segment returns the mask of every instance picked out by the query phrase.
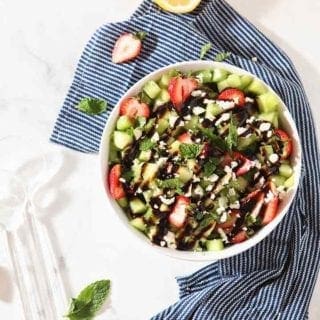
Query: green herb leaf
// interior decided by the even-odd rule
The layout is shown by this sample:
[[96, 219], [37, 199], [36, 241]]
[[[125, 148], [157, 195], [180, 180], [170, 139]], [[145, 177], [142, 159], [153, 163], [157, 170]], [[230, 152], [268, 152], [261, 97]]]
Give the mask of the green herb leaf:
[[128, 182], [129, 182], [133, 179], [134, 175], [133, 171], [131, 170], [127, 170], [129, 171], [124, 171], [121, 175], [122, 178], [124, 179]]
[[204, 44], [201, 49], [199, 58], [202, 59], [203, 59], [207, 52], [211, 49], [212, 45], [209, 41], [208, 43]]
[[137, 119], [138, 125], [139, 127], [143, 127], [146, 123], [147, 121], [145, 117], [141, 116], [140, 115]]
[[205, 228], [206, 227], [215, 221], [217, 221], [219, 218], [217, 214], [213, 212], [212, 213], [206, 214], [203, 218], [203, 219], [200, 223], [199, 225], [201, 228]]
[[221, 62], [225, 60], [230, 57], [231, 53], [232, 52], [221, 52], [216, 55], [214, 60], [218, 62]]
[[238, 138], [237, 131], [237, 127], [234, 123], [233, 117], [232, 116], [230, 122], [229, 126], [228, 135], [226, 138], [226, 143], [228, 147], [229, 150], [232, 150], [234, 146], [235, 147], [237, 146]]
[[133, 33], [135, 37], [142, 41], [143, 40], [144, 40], [147, 35], [147, 32], [143, 31], [138, 31]]
[[79, 111], [83, 112], [89, 115], [96, 115], [100, 114], [106, 110], [107, 106], [107, 103], [104, 99], [86, 97], [81, 100], [76, 107]]
[[181, 153], [182, 156], [187, 159], [195, 159], [199, 154], [202, 148], [202, 146], [197, 144], [182, 143], [181, 145], [180, 143], [179, 149]]
[[206, 163], [205, 161], [204, 167], [204, 171], [203, 171], [205, 176], [211, 176], [215, 171], [219, 162], [219, 159], [215, 158], [210, 158]]
[[211, 129], [202, 127], [203, 126], [200, 126], [198, 127], [203, 134], [204, 135], [210, 140], [214, 146], [222, 151], [227, 151], [228, 147], [226, 143], [222, 138], [215, 134], [213, 132]]
[[171, 179], [161, 180], [157, 180], [157, 183], [160, 188], [162, 188], [175, 189], [178, 194], [182, 194], [182, 187], [185, 185], [177, 178], [173, 178]]
[[259, 217], [255, 217], [250, 214], [247, 214], [245, 217], [245, 223], [246, 227], [261, 226], [261, 218]]
[[93, 319], [96, 314], [101, 308], [105, 301], [109, 293], [110, 289], [110, 280], [101, 280], [93, 283], [88, 286], [82, 290], [76, 299], [73, 298], [70, 304], [69, 310], [66, 316], [71, 320], [89, 320]]
[[153, 148], [156, 144], [155, 142], [151, 141], [151, 139], [149, 138], [145, 138], [145, 139], [141, 141], [139, 147], [140, 151], [147, 151]]

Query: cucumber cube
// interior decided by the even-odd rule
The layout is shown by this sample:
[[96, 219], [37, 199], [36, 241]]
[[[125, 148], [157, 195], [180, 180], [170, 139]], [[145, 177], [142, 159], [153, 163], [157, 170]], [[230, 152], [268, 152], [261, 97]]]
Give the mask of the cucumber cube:
[[229, 87], [236, 88], [240, 88], [242, 83], [241, 80], [240, 76], [235, 74], [231, 74], [231, 76], [230, 74], [226, 80], [229, 85]]
[[151, 105], [152, 103], [152, 99], [143, 91], [142, 91], [139, 96], [140, 96], [140, 101], [143, 103], [147, 103], [145, 104]]
[[253, 79], [253, 80], [247, 88], [246, 91], [252, 94], [257, 95], [262, 95], [264, 93], [268, 90], [265, 84], [261, 81], [257, 79]]
[[262, 120], [264, 120], [272, 123], [275, 128], [277, 128], [279, 124], [278, 116], [278, 112], [274, 111], [274, 112], [267, 113], [263, 113], [259, 114], [258, 118]]
[[151, 80], [147, 82], [144, 87], [143, 90], [151, 99], [155, 99], [158, 95], [160, 93], [161, 89], [155, 81]]
[[119, 149], [122, 150], [132, 143], [133, 141], [133, 137], [127, 133], [126, 132], [118, 131], [114, 131], [113, 138], [114, 145]]
[[294, 175], [291, 176], [291, 177], [287, 179], [284, 183], [284, 185], [286, 188], [290, 188], [293, 187], [294, 183]]
[[196, 172], [197, 164], [197, 163], [195, 159], [188, 159], [187, 162], [187, 166], [190, 170], [194, 172], [195, 170]]
[[120, 207], [125, 208], [128, 206], [128, 202], [126, 198], [124, 197], [125, 198], [118, 199], [117, 202], [120, 206]]
[[291, 166], [287, 164], [281, 164], [279, 168], [279, 171], [280, 175], [286, 178], [290, 178], [293, 173], [293, 170]]
[[273, 93], [270, 91], [258, 96], [257, 99], [258, 106], [261, 113], [267, 113], [275, 111], [277, 112], [280, 101], [278, 97]]
[[226, 78], [225, 80], [223, 80], [219, 82], [218, 81], [217, 88], [218, 86], [218, 91], [220, 92], [230, 87], [229, 83]]
[[153, 127], [155, 123], [155, 118], [150, 118], [152, 119], [149, 119], [147, 123], [144, 127], [144, 130], [147, 132], [149, 132]]
[[211, 119], [212, 118], [218, 115], [223, 112], [223, 110], [218, 104], [214, 103], [209, 103], [208, 105], [207, 103], [205, 118]]
[[261, 153], [266, 155], [269, 156], [274, 153], [273, 148], [271, 145], [265, 145], [260, 147], [260, 151]]
[[142, 164], [138, 161], [134, 163], [131, 168], [133, 173], [133, 182], [135, 182], [135, 183], [139, 181], [141, 176], [142, 166]]
[[254, 144], [254, 143], [258, 141], [258, 138], [256, 134], [252, 134], [247, 138], [243, 137], [239, 137], [238, 140], [238, 144], [237, 148], [241, 151], [243, 151], [247, 149]]
[[133, 124], [131, 119], [127, 116], [125, 115], [123, 115], [118, 118], [116, 125], [117, 130], [123, 131], [131, 127], [132, 127]]
[[153, 217], [153, 211], [151, 207], [148, 207], [148, 208], [144, 215], [144, 219], [149, 220]]
[[244, 192], [248, 185], [248, 179], [247, 181], [244, 177], [240, 176], [238, 177], [237, 177], [233, 184], [233, 186], [236, 190], [240, 192]]
[[227, 73], [229, 72], [223, 69], [220, 69], [216, 68], [215, 70], [214, 68], [212, 79], [213, 82], [220, 82], [225, 79], [226, 79], [229, 73]]
[[113, 142], [114, 141], [110, 141], [109, 157], [109, 161], [112, 163], [120, 161], [119, 160], [118, 150], [115, 146]]
[[134, 199], [130, 201], [129, 205], [131, 210], [133, 214], [141, 214], [145, 212], [147, 208], [146, 204], [138, 198], [134, 198]]
[[150, 160], [152, 152], [151, 150], [146, 150], [148, 151], [141, 151], [139, 156], [139, 160], [143, 162], [146, 162]]
[[138, 217], [139, 218], [132, 219], [130, 222], [131, 225], [140, 231], [144, 232], [148, 229], [147, 228], [146, 224], [145, 224], [143, 219]]
[[177, 171], [179, 180], [185, 183], [191, 180], [193, 176], [193, 172], [188, 168], [183, 166], [180, 166]]
[[169, 122], [165, 119], [159, 119], [156, 129], [156, 130], [160, 135], [166, 131], [169, 126]]
[[147, 203], [149, 203], [152, 196], [153, 195], [151, 190], [149, 189], [143, 192], [143, 194], [144, 198]]
[[275, 175], [271, 176], [271, 181], [274, 182], [277, 187], [282, 186], [284, 186], [286, 179], [286, 178], [280, 175]]
[[211, 240], [206, 240], [205, 244], [208, 251], [220, 251], [224, 249], [224, 245], [222, 239], [215, 239]]
[[189, 130], [196, 130], [197, 128], [197, 126], [199, 122], [199, 117], [194, 115], [194, 117], [193, 115], [189, 121], [185, 123], [184, 127]]
[[196, 74], [196, 78], [202, 83], [208, 83], [212, 82], [213, 74], [214, 73], [210, 70], [203, 70], [201, 71]]
[[159, 82], [159, 86], [162, 88], [166, 89], [169, 85], [170, 79], [171, 81], [171, 76], [167, 73], [165, 74], [163, 74], [160, 79]]
[[142, 177], [144, 182], [148, 182], [152, 180], [153, 180], [157, 173], [158, 169], [158, 165], [155, 163], [147, 163], [144, 168], [144, 169], [142, 173]]
[[167, 90], [166, 89], [162, 89], [159, 94], [156, 100], [155, 101], [154, 106], [157, 107], [162, 105], [170, 101], [170, 96]]
[[170, 153], [174, 153], [179, 151], [180, 142], [178, 141], [174, 141], [171, 145], [169, 151]]
[[245, 89], [251, 84], [253, 80], [253, 76], [249, 75], [242, 75], [241, 78], [241, 85], [240, 89], [244, 90]]

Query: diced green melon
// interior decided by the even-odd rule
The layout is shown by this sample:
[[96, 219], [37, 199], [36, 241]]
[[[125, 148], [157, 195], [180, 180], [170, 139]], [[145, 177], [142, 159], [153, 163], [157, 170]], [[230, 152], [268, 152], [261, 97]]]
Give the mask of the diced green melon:
[[180, 166], [177, 171], [179, 180], [185, 183], [192, 179], [193, 175], [193, 173], [188, 167]]
[[151, 118], [151, 120], [150, 118], [144, 127], [144, 129], [147, 133], [148, 132], [154, 127], [155, 122], [155, 118]]
[[170, 82], [171, 78], [172, 78], [178, 75], [180, 73], [177, 70], [173, 69], [169, 71], [169, 72], [162, 75], [158, 83], [161, 88], [167, 88]]
[[245, 90], [252, 82], [254, 78], [252, 77], [254, 76], [248, 75], [242, 75], [241, 78], [241, 85], [240, 89]]
[[133, 173], [133, 182], [138, 182], [140, 179], [141, 177], [142, 165], [137, 159], [136, 163], [135, 161], [131, 168]]
[[144, 219], [148, 220], [152, 218], [153, 216], [153, 212], [152, 208], [148, 206], [148, 207], [145, 213], [144, 214]]
[[118, 118], [116, 125], [117, 130], [123, 131], [131, 127], [132, 127], [133, 124], [131, 118], [125, 115], [123, 115]]
[[127, 133], [126, 132], [118, 131], [114, 131], [113, 136], [113, 140], [114, 144], [118, 149], [122, 150], [128, 146], [133, 142], [133, 137]]
[[220, 82], [225, 79], [226, 79], [229, 73], [229, 72], [223, 69], [219, 69], [217, 68], [213, 70], [213, 74], [212, 79], [213, 82]]
[[119, 160], [118, 150], [115, 146], [113, 141], [110, 141], [109, 150], [109, 160], [111, 163], [118, 162]]
[[280, 101], [279, 99], [273, 92], [269, 91], [257, 97], [257, 102], [259, 109], [261, 113], [268, 113], [279, 110], [278, 109], [278, 108]]
[[248, 137], [249, 138], [244, 137], [240, 137], [238, 138], [238, 142], [237, 146], [238, 150], [243, 151], [247, 149], [254, 143], [258, 141], [258, 138], [256, 134], [253, 134]]
[[122, 208], [126, 208], [128, 205], [128, 201], [126, 197], [124, 197], [122, 198], [117, 200], [117, 202]]
[[143, 181], [145, 182], [149, 182], [149, 181], [153, 180], [157, 173], [158, 168], [159, 166], [155, 163], [147, 163], [144, 167], [142, 174]]
[[271, 181], [274, 182], [277, 187], [282, 186], [284, 186], [286, 179], [286, 178], [280, 175], [275, 175], [271, 176]]
[[241, 80], [240, 76], [236, 74], [231, 74], [231, 76], [230, 74], [226, 80], [231, 88], [240, 88], [242, 83]]
[[217, 83], [218, 91], [220, 92], [230, 87], [229, 83], [227, 79], [223, 80]]
[[209, 103], [208, 105], [207, 103], [205, 118], [211, 119], [211, 118], [216, 116], [223, 112], [223, 110], [218, 104], [214, 103]]
[[169, 126], [169, 124], [168, 120], [164, 119], [159, 119], [156, 129], [156, 130], [160, 135], [166, 131]]
[[147, 208], [146, 204], [140, 199], [139, 198], [135, 198], [129, 202], [129, 205], [131, 210], [133, 214], [141, 214], [145, 212]]
[[143, 90], [151, 99], [155, 99], [158, 95], [160, 93], [161, 89], [159, 86], [155, 81], [151, 80], [144, 85]]
[[187, 166], [190, 170], [194, 172], [196, 170], [197, 164], [197, 163], [195, 159], [188, 159], [187, 162]]
[[279, 168], [279, 171], [280, 175], [286, 178], [290, 178], [293, 173], [293, 170], [291, 166], [287, 164], [281, 164]]
[[145, 151], [141, 151], [139, 155], [139, 160], [143, 162], [146, 162], [150, 160], [152, 152], [151, 150], [147, 150]]
[[152, 100], [144, 91], [142, 91], [139, 96], [140, 97], [140, 101], [149, 105], [151, 105], [153, 101]]
[[172, 153], [178, 152], [179, 150], [180, 142], [176, 140], [176, 141], [173, 142], [170, 146], [169, 152]]
[[265, 155], [269, 156], [274, 153], [273, 147], [270, 145], [263, 145], [265, 146], [261, 146], [260, 149], [260, 150], [262, 154], [267, 154]]
[[285, 181], [284, 186], [287, 188], [289, 188], [293, 187], [294, 183], [294, 175], [293, 175]]
[[268, 91], [267, 87], [262, 81], [255, 78], [246, 89], [246, 91], [252, 94], [257, 95], [262, 95], [264, 93]]
[[206, 246], [207, 251], [220, 251], [224, 249], [224, 245], [222, 239], [214, 239], [212, 240], [206, 240], [205, 244]]
[[153, 195], [153, 194], [152, 190], [148, 189], [148, 190], [143, 191], [143, 195], [146, 202], [149, 203], [151, 198]]
[[143, 219], [139, 217], [137, 218], [135, 218], [130, 221], [130, 224], [134, 227], [140, 231], [145, 232], [147, 229], [147, 225], [145, 224]]
[[200, 71], [196, 74], [196, 78], [202, 83], [208, 83], [212, 82], [213, 74], [213, 72], [211, 70], [207, 69], [205, 70]]
[[194, 130], [196, 129], [199, 122], [199, 117], [195, 115], [193, 116], [192, 116], [190, 120], [186, 122], [185, 123], [184, 127], [189, 130]]
[[275, 128], [277, 128], [279, 125], [278, 114], [279, 113], [275, 111], [273, 112], [267, 113], [263, 113], [259, 114], [258, 118], [262, 120], [264, 120], [272, 123]]

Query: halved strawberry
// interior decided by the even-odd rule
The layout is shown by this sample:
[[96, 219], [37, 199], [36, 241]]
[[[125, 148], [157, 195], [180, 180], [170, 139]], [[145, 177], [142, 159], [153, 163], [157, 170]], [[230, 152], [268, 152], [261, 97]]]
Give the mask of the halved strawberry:
[[232, 210], [232, 212], [230, 213], [228, 218], [226, 222], [218, 224], [217, 223], [217, 228], [227, 229], [232, 228], [233, 228], [235, 223], [238, 218], [239, 210]]
[[256, 195], [256, 203], [254, 207], [251, 212], [251, 216], [256, 217], [254, 218], [258, 217], [261, 210], [263, 206], [264, 202], [265, 196], [263, 192], [261, 192]]
[[253, 200], [254, 199], [256, 199], [261, 192], [260, 189], [257, 189], [248, 194], [245, 198], [241, 199], [241, 203], [243, 203], [244, 204], [249, 202]]
[[237, 244], [235, 243], [240, 243], [248, 239], [248, 237], [246, 233], [247, 232], [243, 230], [239, 232], [231, 239], [231, 241], [232, 243]]
[[282, 156], [281, 157], [282, 160], [286, 159], [291, 155], [293, 147], [292, 140], [289, 136], [284, 130], [280, 129], [276, 129], [275, 132], [275, 134], [279, 137], [283, 144]]
[[141, 116], [147, 118], [150, 116], [150, 109], [148, 105], [144, 103], [139, 102], [138, 98], [133, 97], [125, 99], [121, 104], [120, 107], [120, 115], [126, 115], [132, 118], [135, 118]]
[[184, 196], [177, 196], [175, 204], [173, 210], [170, 215], [169, 218], [169, 222], [174, 226], [178, 228], [180, 228], [184, 225], [187, 215], [187, 207], [188, 207], [190, 203], [190, 199]]
[[111, 169], [109, 173], [108, 180], [109, 186], [109, 190], [111, 195], [113, 199], [117, 200], [122, 198], [125, 197], [125, 192], [121, 182], [119, 180], [121, 176], [121, 165], [119, 164], [115, 164]]
[[231, 89], [226, 89], [221, 92], [218, 96], [218, 100], [228, 100], [233, 101], [236, 105], [240, 106], [244, 106], [245, 102], [245, 96], [243, 92], [241, 90], [233, 88], [229, 88]]
[[171, 101], [174, 105], [177, 110], [180, 111], [182, 105], [190, 95], [198, 86], [198, 81], [193, 78], [189, 78], [175, 77], [171, 79], [168, 87], [168, 91], [170, 96]]
[[131, 33], [125, 33], [120, 36], [117, 40], [113, 49], [112, 56], [112, 62], [115, 63], [122, 63], [133, 59], [138, 56], [141, 50], [142, 43], [140, 39], [135, 35]]
[[255, 162], [249, 159], [242, 154], [238, 152], [234, 152], [233, 154], [233, 158], [238, 161], [240, 161], [240, 165], [236, 172], [236, 175], [239, 176], [246, 174], [247, 172], [255, 166]]
[[186, 132], [182, 134], [178, 137], [178, 141], [180, 141], [182, 143], [192, 144], [193, 142], [191, 138], [191, 134], [188, 132]]
[[276, 196], [266, 204], [262, 219], [262, 225], [265, 225], [269, 223], [274, 219], [277, 214], [279, 202], [279, 198], [280, 197]]

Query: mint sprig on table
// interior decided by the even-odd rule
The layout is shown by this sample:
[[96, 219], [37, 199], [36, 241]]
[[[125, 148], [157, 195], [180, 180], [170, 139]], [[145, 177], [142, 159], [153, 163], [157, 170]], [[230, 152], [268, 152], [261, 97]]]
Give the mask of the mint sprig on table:
[[209, 50], [211, 49], [212, 45], [209, 41], [208, 43], [204, 44], [201, 49], [199, 58], [202, 60]]
[[238, 139], [237, 130], [237, 126], [235, 125], [233, 117], [231, 117], [231, 121], [230, 121], [228, 134], [226, 138], [226, 143], [228, 147], [229, 150], [232, 150], [234, 146], [235, 148], [237, 145]]
[[71, 320], [90, 320], [94, 318], [96, 314], [101, 308], [105, 301], [108, 296], [110, 289], [110, 280], [100, 280], [91, 284], [84, 288], [76, 298], [72, 298], [68, 312], [65, 316]]
[[179, 149], [181, 153], [182, 156], [187, 159], [195, 159], [199, 154], [202, 148], [202, 146], [197, 144], [182, 143], [181, 145], [180, 143]]
[[214, 61], [219, 62], [221, 62], [225, 60], [230, 57], [231, 53], [232, 52], [221, 52], [217, 53], [217, 54], [214, 59]]
[[107, 102], [104, 100], [99, 98], [95, 98], [87, 97], [81, 100], [76, 107], [79, 111], [83, 112], [89, 115], [96, 115], [100, 114], [105, 111], [106, 111], [107, 106]]

